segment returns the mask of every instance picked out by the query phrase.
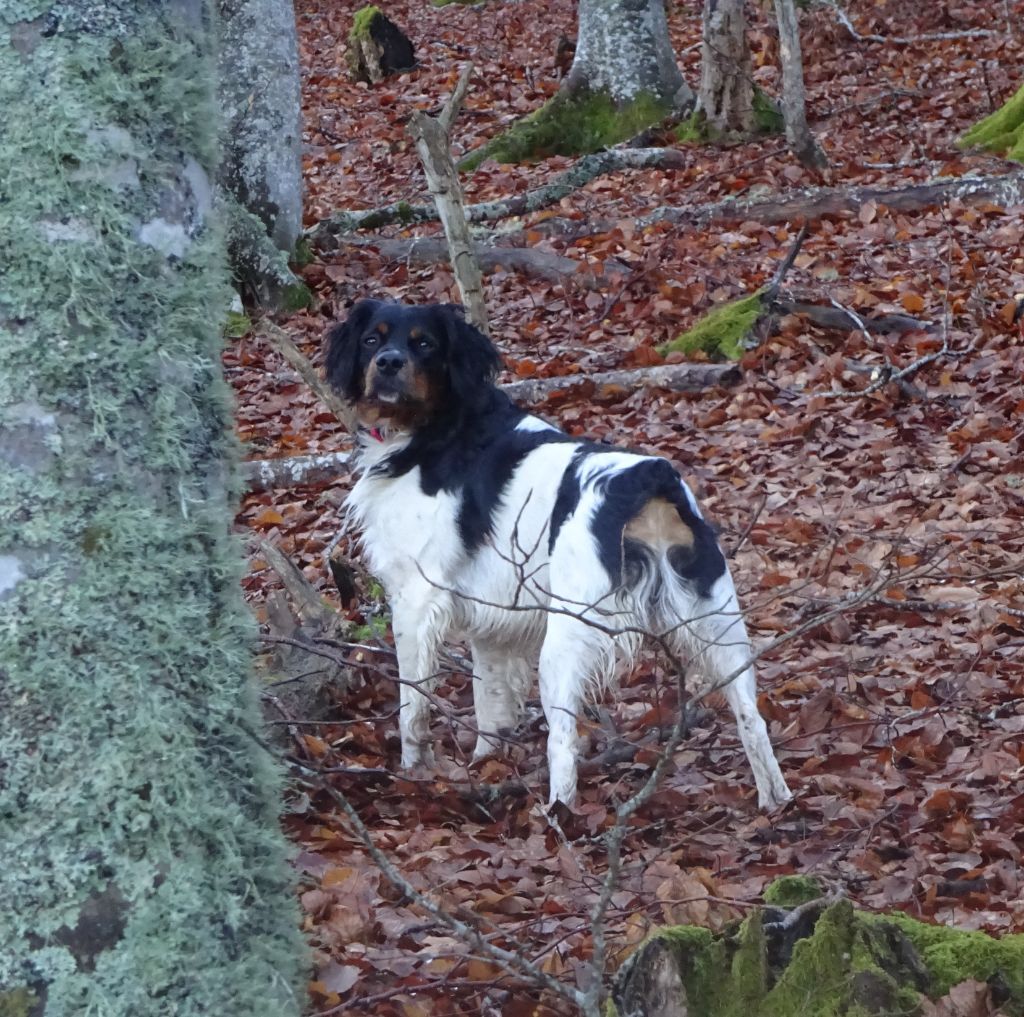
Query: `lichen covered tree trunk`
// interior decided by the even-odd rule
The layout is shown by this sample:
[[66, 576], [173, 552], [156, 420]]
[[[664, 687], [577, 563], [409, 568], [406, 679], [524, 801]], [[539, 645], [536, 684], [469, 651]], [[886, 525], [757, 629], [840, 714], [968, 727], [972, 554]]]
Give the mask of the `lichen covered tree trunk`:
[[161, 3], [27, 0], [0, 14], [0, 160], [4, 167], [0, 244], [0, 710], [0, 1012], [19, 1017], [192, 1017], [297, 1014], [302, 958], [284, 844], [276, 820], [279, 774], [261, 744], [248, 681], [252, 629], [238, 592], [239, 550], [227, 532], [238, 487], [227, 390], [221, 374], [219, 325], [229, 300], [225, 247], [212, 196], [218, 154], [211, 10], [200, 0]]
[[746, 20], [743, 0], [705, 0], [702, 19], [701, 72], [699, 107], [711, 132], [720, 137], [747, 137], [755, 132], [754, 90], [750, 52], [746, 37]]
[[1024, 84], [1014, 95], [1001, 107], [972, 127], [961, 139], [961, 144], [965, 146], [978, 146], [1005, 156], [1006, 158], [1024, 163]]
[[230, 241], [234, 270], [242, 286], [253, 299], [263, 304], [286, 304], [296, 296], [288, 291], [298, 283], [288, 272], [287, 259], [293, 252], [302, 226], [300, 91], [297, 36], [292, 0], [219, 0], [219, 95], [225, 123], [225, 150], [219, 176], [225, 194], [238, 205], [234, 211]]
[[669, 38], [663, 0], [581, 0], [579, 7], [579, 25], [576, 53], [565, 84], [570, 92], [603, 92], [619, 105], [635, 102], [640, 95], [650, 96], [667, 105], [675, 103], [682, 88], [684, 100], [689, 97], [689, 91], [677, 66]]
[[696, 98], [679, 71], [670, 42], [663, 0], [581, 0], [579, 7], [579, 34], [573, 63], [560, 91], [536, 112], [518, 122], [505, 133], [464, 159], [459, 168], [473, 169], [488, 157], [500, 162], [520, 162], [557, 154], [570, 155], [589, 153], [631, 138], [673, 113], [691, 107]]

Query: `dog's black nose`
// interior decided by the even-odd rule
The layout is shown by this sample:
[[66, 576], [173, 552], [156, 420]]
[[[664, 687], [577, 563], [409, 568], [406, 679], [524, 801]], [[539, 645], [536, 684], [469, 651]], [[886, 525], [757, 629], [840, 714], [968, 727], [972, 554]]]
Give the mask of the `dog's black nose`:
[[390, 376], [398, 373], [405, 363], [405, 358], [399, 351], [386, 349], [380, 352], [377, 356], [375, 360], [377, 368], [380, 374]]

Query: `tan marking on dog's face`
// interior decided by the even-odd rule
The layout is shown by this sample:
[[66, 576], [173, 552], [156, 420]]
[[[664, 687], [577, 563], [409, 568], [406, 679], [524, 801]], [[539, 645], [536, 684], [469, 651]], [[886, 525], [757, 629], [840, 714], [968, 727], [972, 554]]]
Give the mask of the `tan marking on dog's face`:
[[644, 507], [624, 528], [623, 536], [640, 542], [660, 552], [672, 546], [692, 547], [694, 543], [694, 534], [690, 527], [683, 522], [675, 506], [664, 498], [653, 498]]
[[414, 340], [421, 338], [423, 335], [423, 330], [417, 327], [413, 327], [409, 333], [409, 337]]
[[376, 326], [376, 330], [383, 336], [387, 336], [389, 329], [389, 325], [385, 322], [381, 322]]

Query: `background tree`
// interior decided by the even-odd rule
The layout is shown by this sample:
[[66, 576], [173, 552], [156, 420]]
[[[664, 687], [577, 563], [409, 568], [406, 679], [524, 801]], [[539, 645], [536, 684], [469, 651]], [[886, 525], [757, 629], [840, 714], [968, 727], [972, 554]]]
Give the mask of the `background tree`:
[[4, 862], [0, 876], [0, 1012], [21, 1015], [125, 1015], [296, 1014], [302, 956], [284, 844], [276, 823], [278, 774], [260, 743], [248, 683], [251, 624], [239, 596], [239, 551], [227, 533], [237, 488], [218, 330], [229, 300], [224, 239], [211, 200], [218, 154], [210, 7], [190, 0], [154, 5], [71, 0], [56, 7], [42, 1], [7, 8], [1, 42], [0, 127], [5, 165], [0, 233], [4, 280], [0, 297], [0, 633], [0, 833]]
[[288, 269], [302, 226], [300, 94], [297, 36], [291, 0], [218, 0], [218, 95], [225, 122], [225, 150], [218, 177], [230, 210], [230, 248], [235, 276], [248, 296], [263, 305], [303, 305], [306, 291]]
[[744, 0], [705, 0], [702, 22], [701, 59], [701, 79], [699, 93], [699, 106], [707, 125], [714, 134], [729, 137], [747, 137], [755, 132], [753, 76], [749, 45], [746, 36], [747, 22], [744, 9]]
[[538, 156], [591, 152], [630, 138], [675, 111], [686, 111], [696, 98], [680, 73], [670, 41], [663, 0], [580, 0], [577, 44], [573, 62], [560, 91], [540, 109], [463, 161], [462, 168], [473, 168], [486, 158], [510, 162]]

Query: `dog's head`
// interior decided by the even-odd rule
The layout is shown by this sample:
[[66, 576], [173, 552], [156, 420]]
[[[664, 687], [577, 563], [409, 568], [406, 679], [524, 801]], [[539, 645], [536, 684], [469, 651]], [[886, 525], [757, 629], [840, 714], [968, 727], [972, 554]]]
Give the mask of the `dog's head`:
[[361, 423], [371, 425], [384, 418], [402, 427], [419, 427], [456, 410], [480, 406], [500, 367], [500, 357], [488, 338], [465, 320], [459, 305], [445, 304], [414, 306], [364, 299], [354, 305], [347, 319], [329, 329], [326, 368], [328, 382], [357, 409]]

